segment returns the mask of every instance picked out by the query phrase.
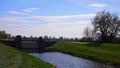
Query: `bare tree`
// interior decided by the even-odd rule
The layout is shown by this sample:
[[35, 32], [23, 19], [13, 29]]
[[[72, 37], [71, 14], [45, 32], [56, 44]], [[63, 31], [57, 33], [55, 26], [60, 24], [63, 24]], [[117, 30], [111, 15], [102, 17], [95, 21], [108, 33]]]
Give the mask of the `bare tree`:
[[94, 29], [97, 35], [97, 32], [100, 32], [100, 38], [102, 42], [112, 42], [117, 36], [118, 34], [119, 36], [120, 30], [120, 20], [117, 14], [109, 13], [111, 12], [102, 11], [98, 13], [97, 14], [92, 21], [92, 23], [94, 27]]
[[85, 27], [84, 34], [87, 41], [92, 41], [94, 38], [94, 31], [89, 27], [87, 27], [86, 29]]
[[91, 36], [91, 30], [88, 26], [86, 29], [85, 27], [84, 34], [86, 38], [90, 38]]

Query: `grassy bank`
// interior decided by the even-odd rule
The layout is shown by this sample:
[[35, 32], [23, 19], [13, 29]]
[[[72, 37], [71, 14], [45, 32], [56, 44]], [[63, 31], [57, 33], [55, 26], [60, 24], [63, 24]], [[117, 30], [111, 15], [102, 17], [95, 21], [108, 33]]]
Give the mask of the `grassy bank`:
[[71, 55], [78, 56], [91, 59], [91, 60], [95, 60], [96, 61], [108, 63], [120, 65], [120, 44], [101, 44], [99, 45], [95, 44], [91, 44], [77, 43], [63, 42], [59, 42], [54, 45], [50, 47], [49, 48], [49, 49], [59, 51], [66, 53], [73, 54]]
[[0, 68], [56, 68], [51, 65], [47, 63], [42, 61], [43, 60], [39, 60], [39, 59], [29, 55], [26, 53], [20, 51], [14, 48], [7, 46], [4, 44], [0, 43]]

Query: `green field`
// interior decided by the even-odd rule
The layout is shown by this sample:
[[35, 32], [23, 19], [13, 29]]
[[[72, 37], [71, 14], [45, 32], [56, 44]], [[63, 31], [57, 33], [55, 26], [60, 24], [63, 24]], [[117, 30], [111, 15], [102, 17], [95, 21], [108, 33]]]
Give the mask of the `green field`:
[[4, 44], [0, 43], [0, 68], [55, 68], [55, 67], [47, 63], [42, 61], [43, 60], [39, 60], [39, 59], [29, 55], [26, 53], [20, 51], [14, 48], [8, 46]]
[[58, 51], [71, 54], [72, 55], [86, 58], [96, 61], [102, 62], [105, 63], [115, 64], [120, 65], [120, 44], [98, 44], [100, 45], [96, 44], [93, 44], [79, 43], [63, 42], [59, 42], [54, 45], [48, 48], [48, 49], [56, 51]]

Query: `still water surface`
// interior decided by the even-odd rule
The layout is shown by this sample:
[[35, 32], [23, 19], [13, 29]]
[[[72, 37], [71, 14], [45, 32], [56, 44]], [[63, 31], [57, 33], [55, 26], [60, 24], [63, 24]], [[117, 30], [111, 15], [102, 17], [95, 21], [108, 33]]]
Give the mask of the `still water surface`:
[[46, 52], [44, 53], [30, 53], [30, 54], [43, 60], [44, 61], [49, 63], [55, 66], [57, 67], [55, 68], [115, 68], [115, 67], [108, 65], [103, 64], [96, 62], [85, 59], [78, 57], [71, 56], [71, 55], [58, 52]]

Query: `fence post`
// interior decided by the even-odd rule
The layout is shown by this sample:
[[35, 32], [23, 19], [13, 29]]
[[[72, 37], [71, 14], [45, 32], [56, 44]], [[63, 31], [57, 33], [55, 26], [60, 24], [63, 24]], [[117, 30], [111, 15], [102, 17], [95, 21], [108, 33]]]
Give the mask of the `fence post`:
[[22, 39], [20, 35], [17, 35], [15, 38], [15, 45], [17, 49], [21, 49], [22, 47]]

